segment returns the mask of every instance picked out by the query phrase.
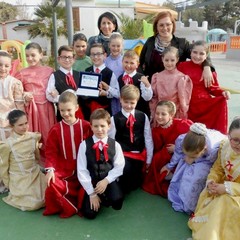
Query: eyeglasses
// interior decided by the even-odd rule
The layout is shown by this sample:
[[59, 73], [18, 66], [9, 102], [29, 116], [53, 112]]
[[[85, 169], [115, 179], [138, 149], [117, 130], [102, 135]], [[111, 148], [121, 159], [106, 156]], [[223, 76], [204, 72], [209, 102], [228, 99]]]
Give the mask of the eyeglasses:
[[173, 25], [171, 24], [173, 23], [167, 23], [163, 24], [158, 24], [159, 29], [160, 28], [164, 28], [164, 27], [168, 28]]
[[67, 60], [72, 61], [74, 57], [72, 56], [59, 56], [60, 59], [66, 61]]
[[96, 57], [99, 57], [105, 53], [97, 52], [99, 53], [93, 53], [89, 55], [93, 58]]
[[239, 145], [240, 143], [240, 139], [238, 138], [232, 138], [229, 134], [229, 140], [232, 144], [237, 145]]

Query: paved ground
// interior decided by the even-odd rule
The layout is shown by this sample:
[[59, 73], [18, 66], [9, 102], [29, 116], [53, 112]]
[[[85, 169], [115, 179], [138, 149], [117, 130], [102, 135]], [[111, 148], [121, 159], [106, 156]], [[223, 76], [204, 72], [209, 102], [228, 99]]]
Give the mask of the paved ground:
[[[226, 59], [226, 55], [225, 54], [217, 53], [213, 53], [215, 54], [211, 54], [211, 58], [214, 65], [218, 74], [218, 78], [219, 82], [222, 87], [229, 88], [233, 90], [238, 90], [240, 93], [240, 60]], [[229, 124], [235, 116], [240, 116], [240, 94], [233, 94], [232, 93], [231, 98], [228, 102], [229, 114]]]

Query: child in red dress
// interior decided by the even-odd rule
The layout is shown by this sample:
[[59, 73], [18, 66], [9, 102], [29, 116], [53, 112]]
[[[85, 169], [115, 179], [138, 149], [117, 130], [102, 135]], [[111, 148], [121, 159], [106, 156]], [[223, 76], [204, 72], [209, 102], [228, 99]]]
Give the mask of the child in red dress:
[[58, 103], [59, 103], [59, 110], [63, 120], [53, 126], [49, 133], [46, 146], [46, 157], [45, 168], [47, 173], [46, 178], [48, 186], [45, 194], [46, 208], [43, 214], [44, 215], [60, 214], [60, 217], [65, 218], [70, 217], [78, 212], [78, 200], [81, 186], [77, 178], [77, 169], [76, 162], [79, 145], [83, 140], [91, 136], [91, 130], [89, 122], [76, 118], [75, 113], [78, 109], [77, 98], [75, 94], [66, 90], [60, 95]]
[[215, 129], [225, 134], [227, 133], [228, 117], [227, 100], [229, 99], [230, 93], [221, 89], [217, 80], [217, 76], [216, 72], [213, 72], [214, 81], [210, 87], [205, 87], [204, 83], [201, 79], [203, 71], [203, 63], [207, 57], [209, 53], [209, 47], [207, 43], [203, 41], [196, 41], [193, 45], [191, 53], [191, 61], [181, 62], [178, 66], [179, 71], [183, 72], [183, 73], [188, 75], [191, 79], [193, 84], [193, 88], [192, 93], [188, 114], [188, 118], [195, 122], [199, 122], [204, 124], [210, 129]]
[[160, 174], [161, 168], [167, 164], [170, 160], [173, 154], [174, 150], [174, 144], [177, 137], [181, 134], [188, 132], [189, 128], [192, 123], [190, 120], [186, 119], [182, 120], [183, 119], [174, 118], [176, 111], [176, 107], [174, 103], [170, 101], [160, 101], [157, 105], [155, 112], [154, 120], [158, 124], [152, 128], [152, 134], [154, 146], [154, 150], [153, 159], [148, 172], [144, 180], [143, 189], [148, 192], [152, 194], [158, 194], [164, 197], [167, 197], [167, 192], [170, 181], [166, 179], [164, 173]]

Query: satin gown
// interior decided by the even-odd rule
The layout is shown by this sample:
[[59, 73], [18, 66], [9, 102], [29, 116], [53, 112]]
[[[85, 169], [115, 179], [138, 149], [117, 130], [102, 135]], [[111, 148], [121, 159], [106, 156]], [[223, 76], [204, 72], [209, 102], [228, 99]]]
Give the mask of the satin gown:
[[214, 196], [209, 193], [206, 188], [202, 191], [194, 214], [188, 223], [189, 226], [192, 231], [193, 240], [228, 240], [239, 239], [240, 233], [239, 223], [240, 221], [240, 155], [233, 151], [227, 139], [220, 147], [218, 158], [214, 164], [207, 179], [208, 181], [213, 180], [217, 183], [223, 183], [228, 192], [221, 195]]

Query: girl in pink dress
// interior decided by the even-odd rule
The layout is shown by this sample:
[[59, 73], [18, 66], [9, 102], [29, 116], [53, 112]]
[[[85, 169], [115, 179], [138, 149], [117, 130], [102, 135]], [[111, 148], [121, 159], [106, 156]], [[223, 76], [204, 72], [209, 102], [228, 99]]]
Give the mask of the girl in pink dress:
[[188, 117], [187, 114], [188, 109], [192, 91], [192, 83], [190, 78], [181, 72], [177, 70], [176, 65], [179, 59], [179, 55], [178, 50], [174, 47], [166, 47], [162, 54], [162, 59], [165, 69], [161, 72], [155, 73], [152, 77], [151, 83], [153, 92], [153, 97], [149, 104], [150, 104], [151, 115], [153, 118], [157, 103], [162, 100], [168, 100], [174, 102], [176, 106], [176, 118], [186, 119]]
[[152, 162], [144, 180], [143, 189], [148, 192], [152, 194], [157, 194], [167, 198], [167, 192], [170, 181], [169, 179], [165, 179], [166, 174], [164, 173], [160, 174], [161, 168], [169, 162], [173, 154], [175, 146], [175, 141], [178, 136], [189, 131], [190, 125], [193, 123], [187, 119], [182, 119], [174, 118], [176, 111], [176, 107], [174, 103], [170, 101], [160, 101], [157, 105], [154, 118], [157, 125], [152, 128], [152, 134], [154, 146], [154, 152]]
[[207, 43], [203, 41], [196, 41], [193, 45], [191, 53], [191, 61], [182, 62], [178, 64], [178, 69], [185, 74], [186, 74], [191, 78], [193, 86], [192, 94], [188, 114], [188, 118], [194, 122], [198, 122], [203, 123], [210, 129], [215, 129], [225, 134], [227, 133], [228, 117], [227, 101], [230, 97], [230, 93], [221, 89], [217, 80], [217, 76], [216, 72], [211, 73], [213, 74], [214, 81], [210, 87], [205, 87], [204, 82], [205, 81], [201, 81], [203, 70], [203, 63], [207, 57], [209, 53], [209, 47]]
[[29, 127], [29, 131], [36, 132], [40, 132], [42, 136], [41, 142], [43, 143], [41, 150], [41, 160], [44, 161], [44, 157], [45, 145], [49, 130], [56, 123], [55, 114], [53, 103], [49, 102], [46, 98], [46, 91], [48, 80], [50, 76], [53, 71], [53, 69], [47, 66], [42, 66], [41, 61], [43, 56], [42, 49], [38, 43], [33, 42], [27, 45], [25, 50], [26, 52], [26, 59], [28, 63], [29, 67], [23, 69], [16, 73], [15, 77], [21, 81], [23, 85], [27, 100], [30, 100], [28, 105], [26, 106], [26, 110], [28, 117]]

